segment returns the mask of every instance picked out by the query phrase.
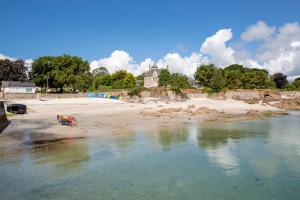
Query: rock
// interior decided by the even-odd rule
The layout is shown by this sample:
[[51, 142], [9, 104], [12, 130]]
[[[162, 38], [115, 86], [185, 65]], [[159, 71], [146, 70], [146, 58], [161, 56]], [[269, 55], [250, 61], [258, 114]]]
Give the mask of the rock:
[[162, 109], [158, 112], [163, 113], [167, 113], [180, 112], [184, 109], [181, 108], [165, 108], [167, 109]]
[[298, 98], [290, 99], [281, 99], [280, 102], [273, 104], [271, 105], [273, 106], [281, 109], [292, 110], [300, 110], [300, 97], [296, 97]]
[[277, 91], [260, 91], [259, 94], [260, 97], [263, 102], [272, 102], [281, 100], [281, 94]]
[[243, 102], [250, 104], [258, 104], [259, 102], [259, 100], [255, 98], [253, 99], [246, 100]]
[[262, 91], [252, 92], [248, 92], [250, 93], [244, 92], [233, 94], [231, 98], [235, 100], [244, 101], [245, 103], [252, 104], [257, 104], [260, 102], [258, 101], [263, 101], [265, 103], [277, 101], [281, 100], [281, 95], [279, 92], [270, 90], [260, 90]]
[[260, 111], [256, 110], [247, 110], [249, 111], [245, 114], [250, 115], [259, 115], [262, 113]]
[[218, 93], [213, 93], [208, 95], [208, 98], [212, 99], [221, 100], [226, 100], [226, 97], [224, 92], [220, 92]]
[[162, 115], [160, 113], [156, 112], [147, 112], [141, 111], [140, 114], [144, 116], [153, 117], [159, 117]]
[[195, 105], [187, 105], [189, 106], [186, 108], [191, 109], [195, 108]]
[[196, 115], [207, 114], [218, 114], [219, 112], [217, 110], [208, 108], [206, 107], [201, 107], [196, 110], [197, 111], [192, 112], [192, 115]]

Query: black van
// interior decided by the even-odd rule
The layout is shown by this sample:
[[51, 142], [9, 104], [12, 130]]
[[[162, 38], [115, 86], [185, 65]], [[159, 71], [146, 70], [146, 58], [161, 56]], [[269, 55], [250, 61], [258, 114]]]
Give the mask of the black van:
[[11, 105], [7, 105], [7, 111], [15, 114], [26, 114], [27, 110], [27, 109], [26, 105], [22, 104], [9, 104]]

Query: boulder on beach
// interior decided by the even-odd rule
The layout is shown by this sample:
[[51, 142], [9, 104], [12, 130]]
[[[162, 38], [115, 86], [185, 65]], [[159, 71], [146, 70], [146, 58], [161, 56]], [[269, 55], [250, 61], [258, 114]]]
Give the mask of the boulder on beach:
[[295, 97], [297, 98], [289, 99], [281, 99], [280, 102], [273, 104], [271, 105], [273, 106], [281, 109], [292, 110], [300, 110], [300, 97]]
[[220, 112], [214, 109], [212, 109], [205, 107], [199, 107], [199, 108], [195, 110], [192, 114], [193, 115], [209, 114], [217, 114]]
[[180, 112], [184, 109], [180, 108], [164, 108], [166, 109], [162, 109], [158, 112], [163, 113], [169, 113]]

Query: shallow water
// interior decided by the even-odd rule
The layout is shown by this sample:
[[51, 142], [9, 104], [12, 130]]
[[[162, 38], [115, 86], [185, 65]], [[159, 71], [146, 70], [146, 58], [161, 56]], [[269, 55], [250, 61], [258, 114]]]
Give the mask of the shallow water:
[[16, 154], [0, 158], [0, 199], [6, 200], [15, 199], [29, 200], [42, 199], [76, 199], [81, 200], [110, 199], [193, 199], [273, 199], [300, 199], [300, 113], [293, 113], [289, 116], [242, 122], [210, 124], [200, 125], [189, 124], [180, 129], [170, 130], [162, 128], [159, 132], [150, 133], [146, 132], [136, 132], [131, 134], [118, 136], [73, 140], [67, 140], [62, 143], [35, 148], [24, 145], [24, 149]]

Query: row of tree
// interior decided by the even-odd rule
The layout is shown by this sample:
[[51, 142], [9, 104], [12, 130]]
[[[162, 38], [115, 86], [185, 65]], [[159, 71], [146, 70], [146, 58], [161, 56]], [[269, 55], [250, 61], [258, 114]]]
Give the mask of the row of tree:
[[[63, 55], [61, 56], [43, 56], [36, 59], [33, 63], [30, 71], [26, 66], [23, 60], [18, 60], [14, 61], [8, 60], [0, 60], [0, 81], [33, 81], [36, 85], [44, 90], [51, 89], [58, 92], [73, 91], [84, 91], [88, 90], [93, 91], [107, 89], [130, 89], [136, 87], [136, 80], [142, 81], [144, 77], [143, 74], [135, 77], [130, 73], [124, 70], [120, 70], [110, 74], [106, 68], [102, 67], [95, 69], [91, 74], [89, 63], [78, 56]], [[267, 70], [251, 68], [247, 68], [237, 64], [231, 65], [223, 69], [211, 64], [207, 65], [202, 65], [198, 67], [194, 75], [195, 80], [198, 85], [204, 87], [209, 88], [213, 91], [220, 91], [226, 88], [231, 89], [237, 89], [241, 88], [248, 89], [259, 89], [270, 88], [287, 89], [291, 90], [300, 89], [300, 78], [296, 79], [291, 85], [287, 80], [287, 76], [281, 73], [270, 75]], [[188, 79], [185, 75], [177, 73], [172, 74], [166, 69], [162, 69], [159, 78], [159, 87], [169, 88], [177, 92], [184, 88], [190, 87]]]
[[68, 90], [71, 91], [83, 91], [90, 90], [92, 91], [105, 88], [106, 89], [124, 89], [133, 88], [135, 85], [135, 79], [133, 74], [129, 73], [124, 70], [120, 70], [110, 75], [106, 68], [102, 67], [95, 69], [91, 74], [89, 63], [81, 58], [76, 56], [62, 55], [64, 56], [48, 56], [40, 57], [33, 62], [32, 69], [32, 74], [33, 80], [37, 86], [44, 88], [54, 88], [60, 92]]
[[210, 88], [214, 91], [219, 91], [225, 88], [230, 89], [241, 89], [239, 88], [247, 89], [263, 89], [267, 88], [290, 89], [300, 89], [299, 79], [297, 79], [290, 85], [287, 79], [287, 76], [281, 73], [277, 73], [273, 75], [269, 75], [268, 71], [263, 69], [247, 68], [237, 64], [231, 65], [223, 69], [217, 67], [212, 64], [207, 65], [202, 65], [198, 67], [194, 75], [195, 79], [199, 85], [205, 87]]

